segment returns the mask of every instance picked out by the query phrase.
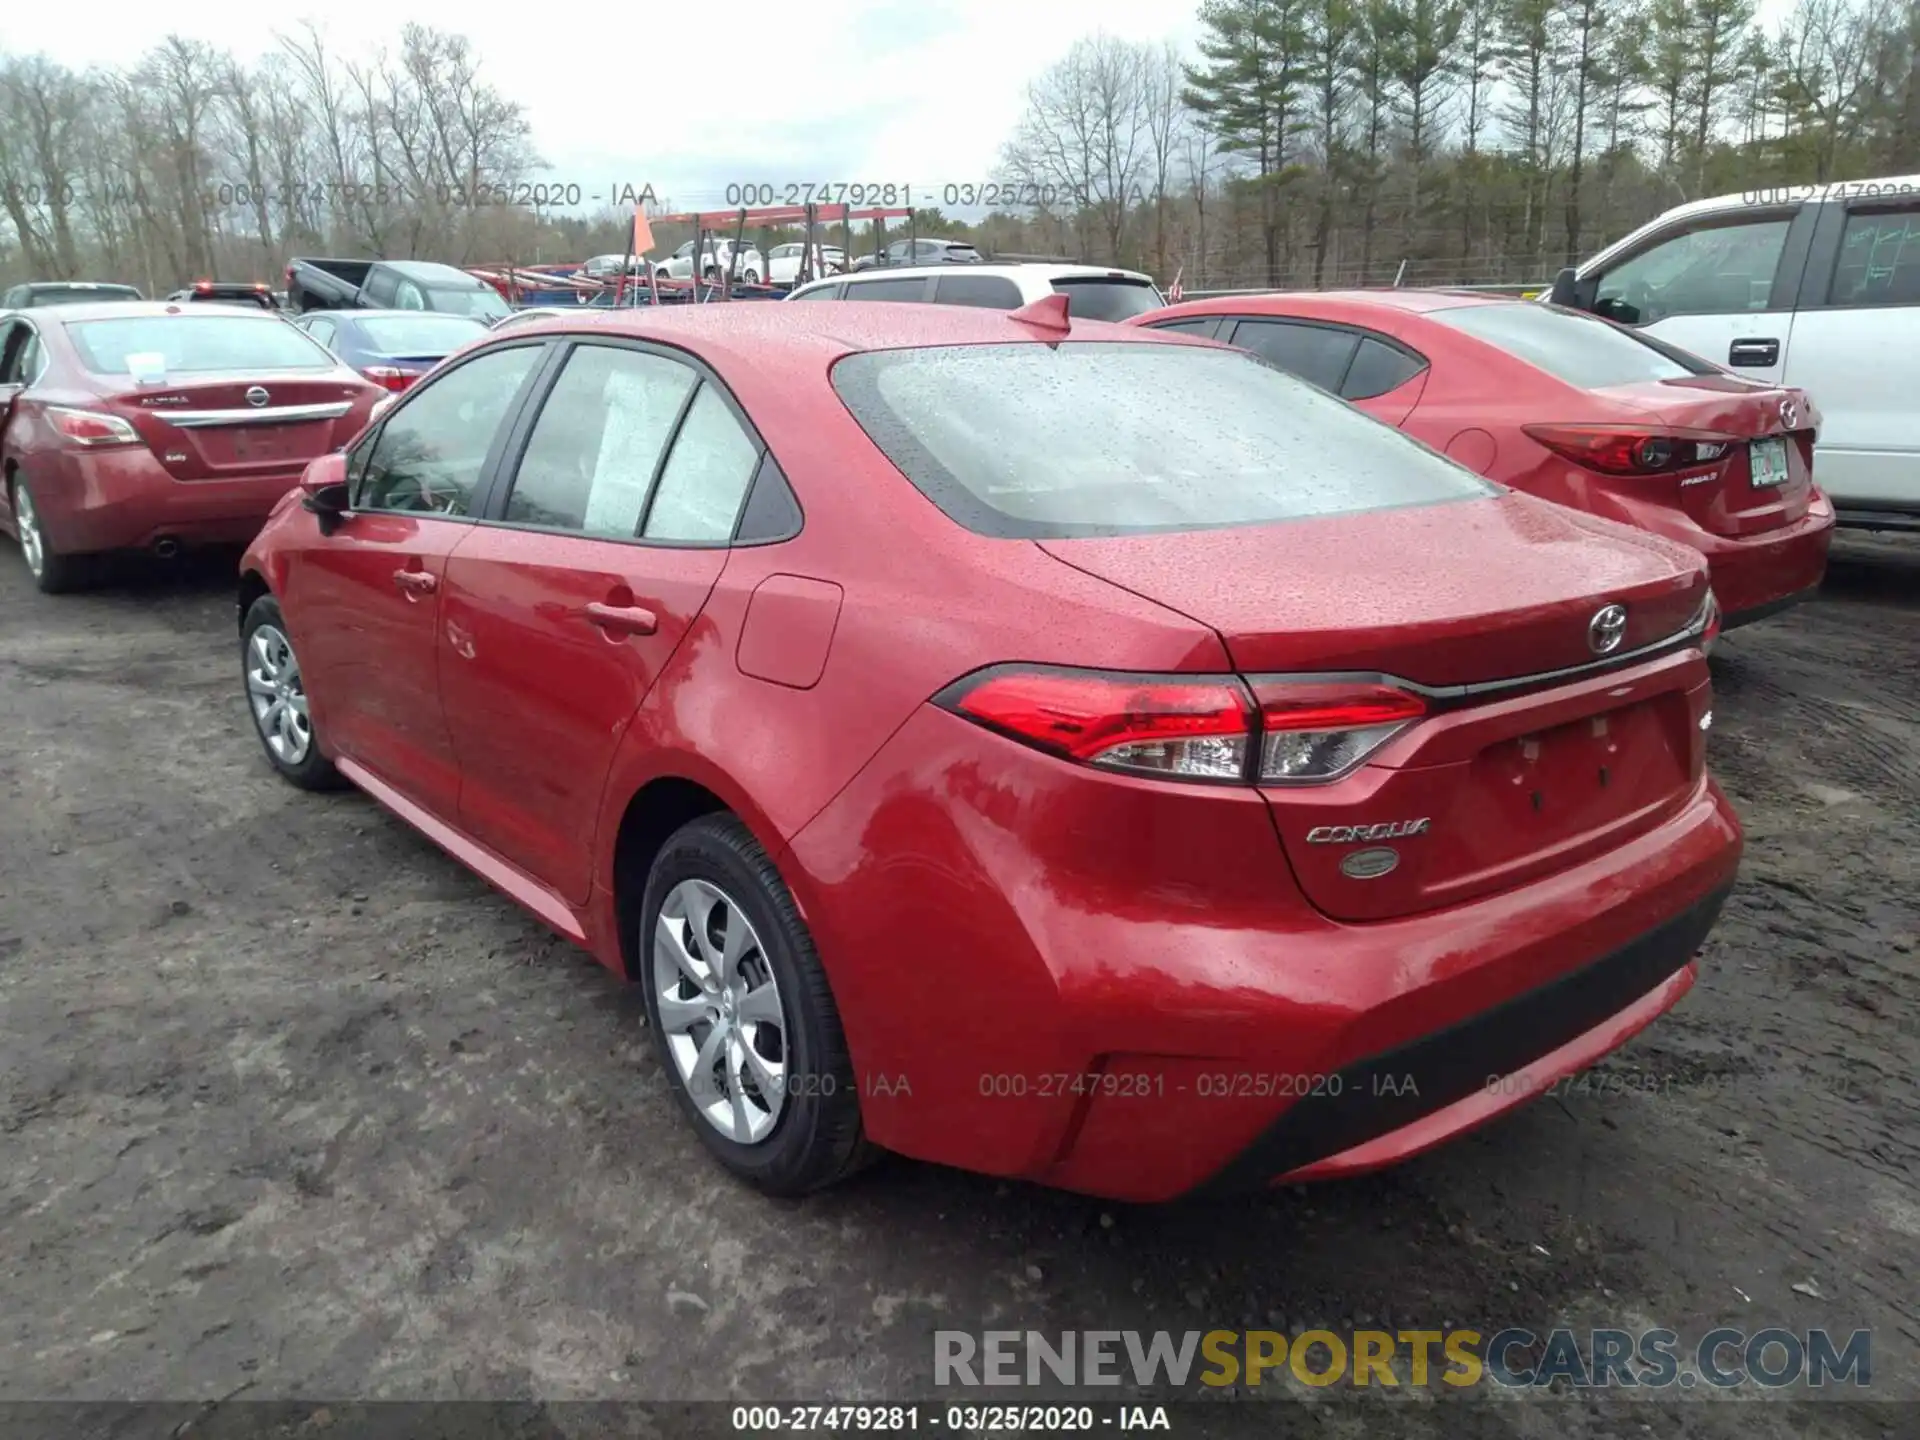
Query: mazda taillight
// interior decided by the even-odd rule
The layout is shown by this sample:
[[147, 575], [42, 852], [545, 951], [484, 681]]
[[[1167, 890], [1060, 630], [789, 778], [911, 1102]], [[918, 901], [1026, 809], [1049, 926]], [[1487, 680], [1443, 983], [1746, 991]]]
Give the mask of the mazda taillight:
[[142, 443], [138, 433], [127, 420], [110, 414], [49, 405], [45, 412], [50, 423], [58, 434], [69, 443], [88, 448], [95, 448]]
[[1525, 425], [1524, 432], [1555, 453], [1585, 467], [1608, 475], [1643, 476], [1675, 474], [1717, 465], [1741, 442], [1738, 437], [1707, 431], [1618, 426]]
[[1000, 666], [964, 678], [935, 698], [944, 708], [1032, 747], [1099, 768], [1166, 779], [1224, 783], [1318, 784], [1341, 777], [1427, 710], [1419, 696], [1375, 683], [1268, 677], [1144, 675], [1035, 666]]

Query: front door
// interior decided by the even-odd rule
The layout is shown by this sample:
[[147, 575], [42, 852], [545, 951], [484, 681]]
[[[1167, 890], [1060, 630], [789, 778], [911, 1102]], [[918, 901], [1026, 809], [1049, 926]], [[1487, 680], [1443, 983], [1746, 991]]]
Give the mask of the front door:
[[315, 722], [336, 754], [356, 762], [441, 819], [450, 821], [458, 814], [459, 774], [439, 695], [438, 619], [448, 558], [473, 531], [472, 510], [496, 442], [509, 424], [544, 347], [532, 343], [479, 354], [413, 390], [352, 455], [353, 510], [330, 535], [320, 535], [294, 558], [283, 586], [283, 602], [315, 708]]
[[587, 898], [599, 805], [614, 755], [642, 703], [682, 644], [702, 644], [697, 618], [724, 566], [739, 511], [762, 449], [715, 383], [684, 362], [636, 345], [581, 343], [572, 351], [525, 432], [525, 444], [489, 507], [491, 520], [449, 562], [444, 604], [443, 697], [463, 777], [462, 830], [573, 904]]

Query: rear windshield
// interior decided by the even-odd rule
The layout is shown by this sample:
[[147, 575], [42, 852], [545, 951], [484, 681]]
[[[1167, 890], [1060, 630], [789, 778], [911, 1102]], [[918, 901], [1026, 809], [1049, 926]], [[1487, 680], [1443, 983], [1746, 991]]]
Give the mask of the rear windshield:
[[1104, 278], [1062, 278], [1052, 282], [1053, 291], [1067, 295], [1069, 314], [1075, 318], [1116, 322], [1160, 308], [1164, 303], [1153, 287], [1144, 281]]
[[1480, 478], [1341, 401], [1242, 352], [1188, 344], [1067, 343], [925, 348], [858, 353], [836, 364], [832, 381], [847, 407], [889, 459], [950, 518], [982, 534], [1040, 538], [1214, 528], [1433, 503], [1496, 493]]
[[426, 287], [429, 309], [446, 314], [471, 316], [489, 321], [510, 314], [510, 308], [497, 291], [488, 286], [483, 285], [472, 289], [464, 287]]
[[59, 287], [30, 291], [24, 305], [31, 307], [102, 301], [138, 300], [142, 297], [137, 289], [125, 286], [98, 285], [82, 287]]
[[1712, 374], [1715, 368], [1670, 346], [1651, 342], [1598, 317], [1529, 302], [1468, 305], [1429, 312], [1430, 319], [1482, 340], [1573, 385], [1589, 389]]
[[379, 352], [391, 356], [444, 355], [486, 332], [487, 327], [479, 320], [462, 315], [424, 315], [365, 319], [360, 324], [370, 344]]
[[281, 320], [215, 312], [216, 306], [205, 311], [177, 316], [152, 316], [90, 321], [69, 325], [68, 332], [87, 370], [101, 374], [178, 375], [205, 372], [329, 369], [337, 363], [324, 349], [296, 328]]

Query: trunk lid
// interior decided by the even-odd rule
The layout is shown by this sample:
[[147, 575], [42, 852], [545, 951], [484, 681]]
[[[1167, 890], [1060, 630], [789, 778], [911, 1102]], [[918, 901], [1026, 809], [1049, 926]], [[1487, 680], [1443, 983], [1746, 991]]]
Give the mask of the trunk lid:
[[[1506, 492], [1489, 499], [1223, 530], [1037, 542], [1057, 559], [1184, 613], [1219, 632], [1233, 662], [1261, 694], [1278, 674], [1381, 673], [1428, 688], [1429, 711], [1337, 781], [1262, 787], [1294, 877], [1309, 900], [1332, 918], [1362, 922], [1429, 910], [1520, 884], [1643, 834], [1685, 803], [1703, 776], [1707, 671], [1699, 650], [1685, 647], [1624, 668], [1506, 686], [1493, 684], [1594, 665], [1588, 627], [1604, 605], [1623, 604], [1628, 619], [1617, 657], [1686, 631], [1707, 595], [1704, 568], [1696, 552], [1594, 517]], [[1434, 565], [1434, 555], [1468, 558], [1469, 565]]]
[[[1054, 558], [1171, 608], [1217, 631], [1241, 673], [1375, 670], [1429, 686], [1468, 685], [1589, 664], [1588, 625], [1598, 608], [1615, 602], [1627, 607], [1627, 629], [1614, 653], [1636, 650], [1682, 630], [1697, 611], [1705, 593], [1706, 573], [1698, 553], [1651, 535], [1510, 491], [1495, 497], [1254, 526], [1104, 538], [1049, 539], [1036, 542]], [[1435, 555], [1464, 557], [1467, 564], [1434, 565]]]
[[252, 479], [299, 472], [311, 460], [347, 442], [363, 425], [379, 392], [345, 369], [327, 372], [220, 374], [135, 389], [113, 396], [106, 407], [129, 420], [172, 478], [184, 481]]
[[1600, 388], [1590, 392], [1623, 409], [1656, 421], [1658, 427], [1723, 435], [1736, 442], [1714, 470], [1645, 482], [1676, 486], [1679, 505], [1703, 528], [1715, 534], [1738, 537], [1790, 525], [1805, 517], [1813, 497], [1812, 460], [1816, 415], [1804, 392], [1793, 388], [1762, 385], [1733, 376], [1703, 375]]

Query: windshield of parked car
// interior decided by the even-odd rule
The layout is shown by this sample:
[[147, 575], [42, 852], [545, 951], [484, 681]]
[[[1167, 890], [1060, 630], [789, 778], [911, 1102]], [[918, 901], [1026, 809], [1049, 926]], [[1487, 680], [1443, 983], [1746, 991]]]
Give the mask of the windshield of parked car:
[[1052, 282], [1053, 291], [1067, 295], [1069, 315], [1076, 318], [1116, 322], [1163, 307], [1164, 302], [1152, 285], [1145, 281], [1099, 277], [1063, 277]]
[[1656, 344], [1599, 317], [1529, 302], [1466, 305], [1430, 312], [1431, 319], [1486, 342], [1573, 385], [1589, 389], [1712, 374], [1715, 368], [1668, 345]]
[[918, 489], [956, 521], [982, 534], [1036, 538], [1213, 528], [1432, 503], [1496, 493], [1474, 474], [1323, 392], [1242, 352], [1188, 345], [1069, 342], [872, 351], [845, 357], [832, 371], [836, 391], [876, 444]]
[[338, 364], [326, 350], [299, 329], [280, 320], [238, 312], [222, 314], [212, 308], [176, 316], [148, 316], [86, 321], [66, 327], [85, 368], [97, 374], [153, 376], [232, 371], [321, 370]]
[[427, 286], [428, 309], [445, 314], [466, 315], [488, 320], [504, 317], [512, 311], [498, 292], [488, 286], [483, 285], [472, 289], [454, 286]]
[[487, 331], [487, 326], [480, 320], [466, 316], [439, 314], [420, 314], [401, 317], [368, 318], [359, 323], [370, 345], [380, 353], [394, 356], [448, 353]]

